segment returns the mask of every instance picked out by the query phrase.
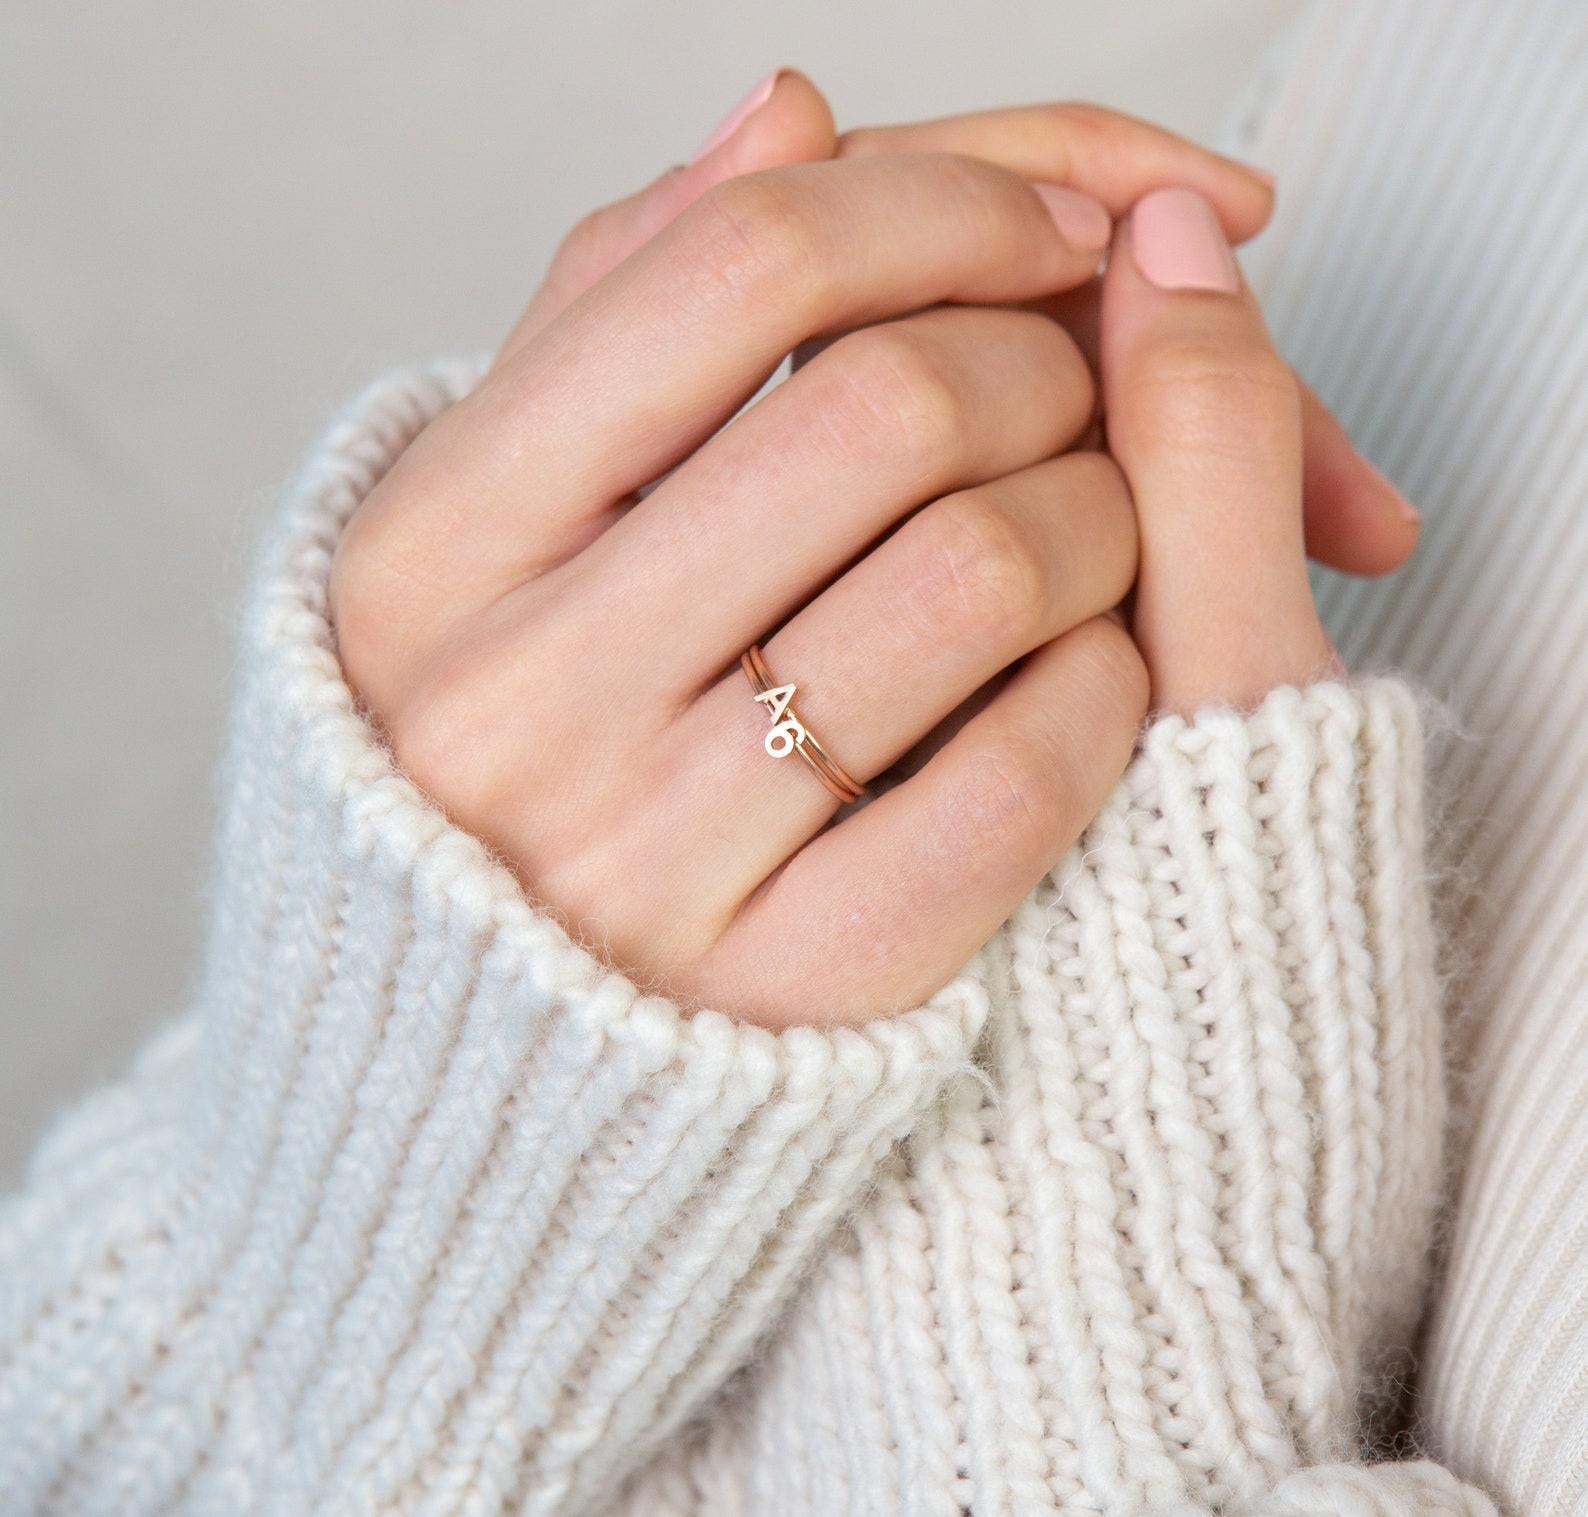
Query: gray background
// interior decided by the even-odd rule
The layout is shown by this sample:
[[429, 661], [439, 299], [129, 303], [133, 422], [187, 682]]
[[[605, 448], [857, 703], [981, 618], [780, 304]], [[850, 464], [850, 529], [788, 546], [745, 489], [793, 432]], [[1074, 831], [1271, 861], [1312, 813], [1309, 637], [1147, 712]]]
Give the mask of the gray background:
[[564, 226], [687, 155], [724, 109], [775, 63], [803, 67], [830, 95], [842, 125], [1061, 97], [1100, 99], [1205, 138], [1299, 0], [913, 1], [890, 4], [834, 0], [775, 8], [710, 0], [690, 4], [278, 3], [266, 6], [6, 0], [0, 21], [0, 1181], [16, 1174], [38, 1124], [74, 1093], [120, 1069], [139, 1038], [178, 1007], [193, 974], [235, 597], [256, 523], [326, 412], [383, 364], [492, 345], [512, 320]]

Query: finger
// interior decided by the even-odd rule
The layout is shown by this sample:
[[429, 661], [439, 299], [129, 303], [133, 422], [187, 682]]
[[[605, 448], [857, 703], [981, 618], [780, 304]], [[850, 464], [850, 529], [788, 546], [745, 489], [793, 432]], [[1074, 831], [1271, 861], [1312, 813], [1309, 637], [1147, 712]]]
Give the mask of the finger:
[[[850, 334], [713, 439], [644, 502], [568, 567], [573, 586], [583, 586], [590, 634], [616, 647], [648, 645], [658, 624], [678, 627], [653, 678], [681, 699], [696, 693], [749, 643], [762, 638], [895, 523], [933, 497], [1023, 468], [1063, 450], [1088, 423], [1096, 400], [1090, 374], [1066, 334], [1040, 317], [1000, 309], [937, 308], [903, 321], [880, 324]], [[617, 606], [609, 590], [614, 583], [629, 587]]]
[[354, 519], [368, 555], [394, 564], [391, 592], [410, 615], [474, 609], [588, 542], [591, 526], [640, 485], [659, 476], [713, 433], [802, 338], [826, 330], [849, 328], [945, 301], [1005, 303], [1080, 281], [1092, 274], [1099, 254], [1071, 239], [1106, 237], [1106, 212], [1068, 191], [1035, 189], [1003, 170], [965, 158], [921, 156], [793, 166], [733, 179], [709, 192], [586, 294], [421, 435], [400, 461], [378, 506]]
[[1303, 493], [1304, 535], [1309, 556], [1341, 572], [1366, 576], [1387, 575], [1402, 566], [1415, 550], [1422, 520], [1410, 501], [1355, 447], [1344, 427], [1306, 384], [1298, 381], [1303, 435]]
[[1273, 180], [1264, 171], [1198, 146], [1164, 128], [1091, 104], [1053, 103], [981, 112], [909, 124], [851, 129], [838, 137], [837, 152], [842, 157], [923, 152], [946, 152], [978, 156], [1032, 180], [1069, 185], [1098, 199], [1118, 216], [1156, 186], [1185, 185], [1199, 190], [1216, 209], [1229, 237], [1238, 241], [1254, 236], [1268, 220], [1274, 204]]
[[[855, 129], [836, 141], [841, 157], [932, 150], [968, 152], [1033, 178], [1052, 178], [1079, 155], [1081, 179], [1071, 174], [1068, 181], [1121, 210], [1146, 190], [1146, 175], [1158, 183], [1197, 184], [1218, 208], [1227, 233], [1238, 240], [1244, 236], [1253, 207], [1250, 198], [1251, 166], [1206, 150], [1153, 126], [1089, 106], [1054, 104], [979, 113], [930, 122]], [[1356, 450], [1342, 427], [1309, 387], [1302, 383], [1304, 467], [1304, 526], [1309, 556], [1339, 572], [1377, 576], [1399, 568], [1415, 549], [1420, 517], [1401, 492]], [[1031, 303], [1065, 325], [1095, 366], [1101, 281]], [[1098, 139], [1112, 134], [1131, 138], [1147, 157], [1098, 153]], [[746, 142], [739, 171], [797, 160], [795, 155], [759, 158]], [[823, 133], [812, 131], [803, 145], [812, 160], [832, 150]], [[804, 348], [796, 356], [797, 367], [814, 355]], [[1271, 190], [1260, 170], [1256, 183]]]
[[[1311, 389], [1298, 379], [1302, 411], [1303, 479], [1303, 525], [1308, 556], [1345, 574], [1381, 576], [1400, 568], [1414, 551], [1420, 530], [1420, 516], [1403, 494], [1357, 450], [1345, 429]], [[1095, 370], [1100, 362], [1101, 279], [1027, 304], [1027, 308], [1044, 313], [1064, 326]]]
[[670, 222], [711, 187], [736, 175], [786, 164], [820, 161], [831, 157], [836, 143], [832, 112], [824, 96], [809, 79], [795, 70], [781, 69], [771, 74], [735, 107], [689, 163], [671, 167], [643, 190], [595, 211], [578, 222], [556, 252], [545, 279], [496, 357], [499, 365], [552, 320], [576, 298]]
[[786, 986], [796, 983], [809, 993], [805, 1005], [841, 1008], [843, 1019], [855, 1022], [919, 1003], [951, 978], [1067, 850], [1098, 811], [1129, 760], [1147, 699], [1147, 677], [1128, 635], [1110, 620], [1098, 617], [1034, 652], [1000, 691], [914, 776], [849, 816], [804, 848], [744, 906], [699, 975], [701, 998], [788, 1021]]
[[1306, 573], [1302, 520], [1301, 407], [1295, 377], [1274, 349], [1214, 212], [1194, 191], [1170, 188], [1146, 196], [1117, 234], [1104, 286], [1102, 364], [1109, 443], [1131, 486], [1141, 529], [1140, 565], [1132, 625], [1151, 674], [1155, 705], [1187, 711], [1208, 702], [1250, 703], [1276, 684], [1310, 679], [1329, 667], [1333, 655], [1319, 625]]
[[[774, 680], [795, 683], [794, 712], [860, 785], [882, 773], [1005, 668], [1050, 640], [1119, 603], [1135, 573], [1136, 532], [1133, 505], [1116, 465], [1102, 454], [1077, 452], [940, 499], [919, 512], [783, 626], [762, 650]], [[732, 753], [732, 761], [713, 764], [713, 792], [721, 815], [734, 820], [718, 832], [717, 851], [703, 864], [717, 881], [739, 882], [738, 900], [828, 823], [839, 803], [795, 753], [774, 762], [764, 746], [773, 715], [757, 705], [737, 664], [706, 691], [681, 721], [681, 746], [688, 752]], [[749, 740], [724, 745], [723, 734], [745, 733]]]

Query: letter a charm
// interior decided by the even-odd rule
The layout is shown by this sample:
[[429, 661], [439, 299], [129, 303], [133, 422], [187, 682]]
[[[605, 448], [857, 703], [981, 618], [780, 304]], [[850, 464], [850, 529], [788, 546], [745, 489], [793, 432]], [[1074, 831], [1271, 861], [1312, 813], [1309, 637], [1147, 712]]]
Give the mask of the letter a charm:
[[796, 690], [795, 684], [784, 684], [769, 688], [755, 696], [756, 701], [768, 706], [773, 725], [765, 740], [766, 751], [773, 757], [784, 757], [791, 753], [796, 745], [804, 743], [806, 736], [805, 728], [792, 716], [785, 717]]

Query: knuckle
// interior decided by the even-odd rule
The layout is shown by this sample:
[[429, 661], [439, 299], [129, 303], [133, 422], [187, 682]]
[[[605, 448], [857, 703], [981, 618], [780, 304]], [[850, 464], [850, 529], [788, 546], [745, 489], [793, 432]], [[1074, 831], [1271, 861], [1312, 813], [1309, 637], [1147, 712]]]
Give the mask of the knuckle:
[[945, 191], [956, 199], [974, 202], [977, 198], [997, 195], [1018, 179], [1013, 171], [970, 153], [942, 150], [925, 155], [927, 164]]
[[810, 289], [819, 263], [816, 230], [806, 196], [787, 173], [770, 170], [732, 178], [710, 189], [687, 214], [692, 264], [713, 285], [732, 297], [789, 299], [790, 294]]
[[1113, 109], [1085, 101], [1066, 100], [1048, 103], [1043, 114], [1051, 139], [1047, 147], [1060, 151], [1060, 165], [1068, 167], [1077, 138], [1099, 138], [1118, 129], [1122, 119]]
[[1083, 830], [1123, 770], [1148, 707], [1148, 672], [1129, 635], [1112, 618], [1098, 617], [1065, 636], [1064, 699], [1034, 706], [1020, 722], [1008, 724], [977, 758], [959, 795], [961, 826], [995, 833], [1009, 853], [1033, 858], [1048, 857]]
[[1094, 135], [1097, 129], [1095, 108], [1081, 102], [1057, 101], [1041, 106], [1031, 119], [1032, 130], [1043, 162], [1052, 165], [1051, 173], [1055, 183], [1066, 183], [1070, 179], [1077, 139]]
[[1022, 797], [1032, 821], [1022, 840], [1033, 847], [1050, 849], [1063, 831], [1070, 841], [1085, 828], [1126, 766], [1149, 706], [1148, 672], [1129, 635], [1111, 618], [1099, 617], [1067, 634], [1064, 640], [1063, 698], [1033, 709], [1025, 721], [1003, 735], [998, 765], [1008, 797], [1003, 798], [1006, 828], [1019, 826], [1012, 799]]
[[956, 798], [959, 825], [967, 837], [985, 844], [988, 838], [997, 837], [1000, 850], [1017, 857], [1046, 853], [1065, 809], [1065, 796], [1069, 787], [1052, 745], [1039, 731], [1006, 732], [976, 757]]
[[840, 340], [831, 351], [830, 369], [838, 390], [831, 409], [835, 420], [847, 428], [858, 428], [869, 450], [898, 456], [930, 471], [953, 461], [961, 451], [968, 421], [965, 402], [940, 348], [901, 323], [863, 329]]
[[916, 599], [926, 608], [926, 618], [937, 631], [964, 637], [996, 636], [1003, 642], [1039, 625], [1049, 574], [1035, 543], [990, 491], [971, 490], [943, 498], [920, 517], [928, 538], [916, 584]]
[[1178, 442], [1227, 435], [1233, 426], [1280, 424], [1298, 413], [1299, 393], [1291, 369], [1268, 344], [1253, 337], [1242, 342], [1191, 336], [1157, 341], [1141, 354], [1135, 375], [1136, 401], [1157, 434]]

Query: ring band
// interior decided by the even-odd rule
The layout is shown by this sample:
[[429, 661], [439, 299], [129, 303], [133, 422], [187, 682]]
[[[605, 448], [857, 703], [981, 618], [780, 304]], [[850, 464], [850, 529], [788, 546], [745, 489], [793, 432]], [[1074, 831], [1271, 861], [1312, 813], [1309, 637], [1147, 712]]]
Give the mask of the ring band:
[[846, 805], [864, 795], [864, 788], [827, 751], [797, 716], [792, 707], [795, 685], [777, 685], [770, 672], [759, 645], [753, 643], [741, 656], [741, 665], [755, 693], [756, 700], [768, 706], [772, 726], [763, 745], [773, 757], [786, 757], [791, 752], [797, 752], [834, 797]]

